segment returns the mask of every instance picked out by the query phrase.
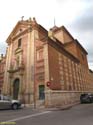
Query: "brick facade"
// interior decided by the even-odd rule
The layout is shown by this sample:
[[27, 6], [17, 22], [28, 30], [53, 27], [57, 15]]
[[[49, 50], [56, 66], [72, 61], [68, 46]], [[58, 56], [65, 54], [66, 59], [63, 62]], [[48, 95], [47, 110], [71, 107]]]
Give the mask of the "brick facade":
[[[21, 99], [27, 103], [36, 103], [36, 100], [39, 100], [46, 99], [46, 94], [45, 96], [44, 91], [52, 90], [67, 91], [89, 91], [93, 90], [93, 81], [92, 76], [93, 73], [90, 72], [88, 68], [87, 58], [87, 54], [86, 50], [82, 47], [78, 41], [74, 39], [64, 26], [60, 27], [53, 27], [49, 32], [36, 22], [35, 17], [32, 21], [31, 19], [25, 21], [23, 20], [18, 22], [17, 24], [7, 39], [8, 47], [8, 49], [6, 55], [6, 62], [4, 75], [3, 92], [4, 94], [8, 94], [12, 96], [13, 97]], [[50, 88], [48, 87], [47, 86], [47, 82], [50, 82]], [[16, 89], [16, 85], [18, 85], [17, 87]]]

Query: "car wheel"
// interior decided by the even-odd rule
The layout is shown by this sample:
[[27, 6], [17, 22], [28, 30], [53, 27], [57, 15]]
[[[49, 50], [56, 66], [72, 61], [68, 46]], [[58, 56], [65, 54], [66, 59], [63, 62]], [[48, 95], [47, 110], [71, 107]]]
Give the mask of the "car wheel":
[[16, 103], [12, 105], [12, 109], [14, 110], [18, 109], [18, 103], [17, 105]]

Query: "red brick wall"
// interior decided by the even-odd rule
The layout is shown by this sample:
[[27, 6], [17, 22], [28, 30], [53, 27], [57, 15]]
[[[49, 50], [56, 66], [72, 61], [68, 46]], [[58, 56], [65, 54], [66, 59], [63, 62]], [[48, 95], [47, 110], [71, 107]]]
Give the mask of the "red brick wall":
[[49, 70], [50, 80], [52, 84], [52, 88], [55, 89], [61, 89], [60, 80], [59, 68], [59, 64], [58, 57], [59, 59], [58, 51], [52, 47], [50, 45], [49, 48]]
[[[88, 68], [88, 65], [87, 56], [78, 45], [75, 44], [73, 40], [73, 43], [69, 44], [66, 46], [65, 47], [66, 50], [68, 51], [77, 58], [79, 59], [80, 63]], [[82, 58], [82, 56], [83, 56], [83, 57]]]

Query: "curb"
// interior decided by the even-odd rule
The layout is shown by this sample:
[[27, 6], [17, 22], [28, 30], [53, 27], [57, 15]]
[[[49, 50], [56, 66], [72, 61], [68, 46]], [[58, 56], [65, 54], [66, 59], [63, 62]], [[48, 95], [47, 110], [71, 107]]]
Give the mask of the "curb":
[[38, 107], [35, 109], [30, 106], [32, 105], [28, 106], [27, 105], [23, 108], [32, 108], [32, 110], [36, 110], [47, 111], [55, 111], [68, 110], [74, 106], [78, 105], [79, 104], [81, 103], [73, 103], [75, 104], [64, 105], [66, 106], [62, 106], [56, 107], [58, 106], [54, 107], [47, 108], [45, 107]]
[[67, 110], [68, 110], [74, 106], [78, 105], [79, 104], [81, 103], [74, 103], [76, 104], [71, 104], [64, 106], [60, 107], [62, 106], [58, 107], [52, 108], [45, 108], [45, 110], [54, 111]]

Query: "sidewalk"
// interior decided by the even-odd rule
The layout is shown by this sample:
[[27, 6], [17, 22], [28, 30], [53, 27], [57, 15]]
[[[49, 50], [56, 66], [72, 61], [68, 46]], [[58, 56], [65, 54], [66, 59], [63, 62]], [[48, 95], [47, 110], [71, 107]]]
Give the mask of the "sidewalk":
[[53, 107], [50, 108], [45, 108], [44, 106], [38, 107], [34, 110], [42, 110], [46, 111], [44, 110], [49, 111], [56, 111], [63, 110], [67, 110], [71, 108], [76, 105], [81, 104], [79, 103], [73, 103], [75, 104], [70, 104], [62, 106], [56, 107], [51, 108]]

